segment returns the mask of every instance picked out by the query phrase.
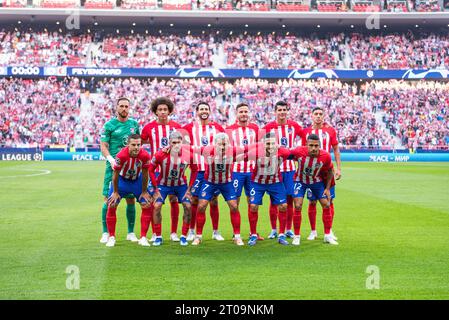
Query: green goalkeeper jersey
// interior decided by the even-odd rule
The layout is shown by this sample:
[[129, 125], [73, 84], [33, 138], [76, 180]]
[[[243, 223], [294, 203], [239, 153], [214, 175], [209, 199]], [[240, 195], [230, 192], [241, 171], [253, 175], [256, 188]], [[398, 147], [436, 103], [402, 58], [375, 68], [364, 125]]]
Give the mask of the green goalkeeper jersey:
[[101, 135], [101, 142], [105, 142], [109, 144], [109, 152], [114, 158], [120, 150], [127, 145], [127, 140], [129, 135], [134, 134], [140, 134], [139, 126], [137, 121], [133, 119], [129, 119], [125, 122], [121, 122], [116, 118], [104, 123], [103, 129]]

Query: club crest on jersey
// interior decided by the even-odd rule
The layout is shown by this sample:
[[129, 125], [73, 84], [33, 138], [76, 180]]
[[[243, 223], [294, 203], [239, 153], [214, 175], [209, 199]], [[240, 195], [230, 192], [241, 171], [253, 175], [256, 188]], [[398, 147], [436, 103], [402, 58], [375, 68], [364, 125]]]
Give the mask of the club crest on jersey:
[[281, 141], [281, 145], [285, 147], [288, 145], [288, 141], [286, 137], [282, 137], [280, 143]]
[[178, 171], [173, 169], [171, 170], [170, 171], [170, 176], [173, 177], [177, 177], [178, 173]]
[[201, 143], [203, 146], [207, 146], [209, 144], [208, 137], [204, 136], [202, 137], [201, 138]]
[[293, 130], [290, 126], [287, 130], [290, 135], [293, 131]]
[[169, 143], [168, 139], [167, 137], [163, 137], [161, 140], [161, 146], [163, 147], [167, 147]]

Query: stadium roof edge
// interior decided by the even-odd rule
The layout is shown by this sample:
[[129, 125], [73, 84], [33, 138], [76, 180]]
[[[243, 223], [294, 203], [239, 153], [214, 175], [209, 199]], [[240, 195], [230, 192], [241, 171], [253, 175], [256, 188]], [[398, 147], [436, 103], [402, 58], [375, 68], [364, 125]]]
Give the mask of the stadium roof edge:
[[[29, 23], [46, 23], [60, 21], [79, 14], [81, 24], [92, 24], [94, 19], [101, 24], [111, 26], [129, 24], [131, 17], [134, 22], [147, 25], [153, 24], [160, 25], [171, 23], [182, 23], [192, 25], [204, 26], [204, 24], [212, 23], [216, 26], [241, 24], [256, 22], [267, 26], [271, 25], [280, 26], [280, 21], [291, 26], [302, 25], [314, 25], [318, 24], [327, 25], [346, 24], [365, 25], [369, 19], [374, 20], [378, 18], [381, 24], [396, 25], [404, 25], [412, 23], [431, 25], [447, 25], [449, 20], [449, 12], [407, 12], [403, 13], [387, 12], [343, 12], [339, 13], [319, 12], [279, 12], [275, 11], [267, 12], [241, 11], [205, 11], [191, 10], [187, 11], [173, 10], [162, 10], [86, 9], [73, 8], [69, 9], [29, 8], [24, 9], [16, 8], [0, 8], [1, 24], [15, 23], [19, 20]], [[150, 18], [154, 18], [150, 24]]]

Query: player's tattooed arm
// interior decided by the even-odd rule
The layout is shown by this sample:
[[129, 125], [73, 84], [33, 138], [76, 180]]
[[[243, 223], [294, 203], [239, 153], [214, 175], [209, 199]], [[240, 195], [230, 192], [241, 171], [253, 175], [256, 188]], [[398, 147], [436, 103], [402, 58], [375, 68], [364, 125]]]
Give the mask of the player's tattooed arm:
[[324, 194], [330, 202], [331, 198], [330, 189], [331, 187], [332, 179], [334, 176], [334, 170], [332, 165], [328, 171], [327, 177], [325, 183], [325, 189]]
[[108, 205], [112, 207], [116, 207], [117, 206], [117, 202], [120, 200], [120, 196], [118, 192], [118, 183], [119, 171], [114, 170], [113, 172], [112, 181], [113, 188], [113, 192], [109, 198], [108, 201]]
[[149, 172], [148, 168], [142, 168], [142, 192], [139, 198], [139, 200], [142, 199], [144, 199], [146, 203], [146, 204], [150, 204], [152, 201], [152, 199], [147, 189], [148, 187], [149, 176]]

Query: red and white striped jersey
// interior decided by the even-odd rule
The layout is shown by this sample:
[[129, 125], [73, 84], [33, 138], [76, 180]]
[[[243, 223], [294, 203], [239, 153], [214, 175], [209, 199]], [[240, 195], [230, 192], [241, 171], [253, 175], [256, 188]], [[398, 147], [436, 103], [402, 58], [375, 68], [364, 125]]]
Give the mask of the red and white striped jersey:
[[173, 121], [169, 121], [167, 125], [160, 124], [155, 120], [145, 125], [142, 131], [141, 136], [142, 140], [148, 140], [150, 145], [151, 150], [151, 154], [154, 155], [158, 151], [164, 148], [169, 146], [169, 136], [171, 132], [183, 128], [178, 123]]
[[205, 159], [206, 168], [204, 176], [204, 179], [210, 183], [219, 184], [227, 183], [232, 181], [232, 173], [233, 165], [237, 160], [237, 154], [244, 156], [243, 148], [231, 147], [226, 150], [224, 155], [216, 154], [214, 146], [210, 146], [203, 149], [203, 155]]
[[320, 129], [313, 129], [313, 127], [309, 127], [303, 130], [302, 141], [302, 145], [305, 146], [306, 144], [307, 137], [311, 134], [315, 134], [319, 137], [321, 145], [321, 149], [322, 149], [330, 153], [332, 149], [333, 146], [338, 145], [337, 135], [336, 130], [332, 127], [325, 123], [324, 123], [322, 128]]
[[[245, 127], [239, 125], [236, 123], [226, 128], [226, 131], [231, 140], [231, 142], [234, 146], [243, 147], [256, 143], [258, 140], [258, 133], [259, 129], [257, 125], [252, 123]], [[233, 172], [246, 173], [252, 172], [254, 167], [254, 161], [251, 160], [247, 161], [240, 161], [234, 164]]]
[[151, 158], [148, 152], [142, 148], [136, 157], [131, 157], [129, 153], [129, 148], [125, 147], [117, 154], [115, 159], [116, 163], [113, 169], [115, 171], [119, 171], [120, 176], [126, 179], [133, 180], [137, 180], [143, 168], [149, 168], [150, 164]]
[[319, 155], [316, 157], [309, 156], [308, 149], [307, 147], [298, 147], [290, 151], [291, 153], [298, 162], [298, 168], [296, 172], [294, 177], [295, 181], [300, 182], [306, 184], [312, 184], [323, 181], [323, 173], [328, 171], [333, 168], [333, 166], [330, 154], [324, 150], [320, 150]]
[[[182, 149], [176, 156], [172, 156], [169, 152], [159, 151], [153, 156], [149, 170], [150, 178], [153, 186], [161, 185], [168, 186], [178, 186], [187, 184], [187, 180], [185, 174], [185, 170], [189, 165], [194, 166], [193, 161], [193, 153], [188, 150]], [[155, 172], [160, 167], [159, 175], [156, 179]]]
[[[293, 148], [297, 146], [297, 137], [300, 145], [302, 137], [302, 129], [300, 125], [295, 121], [287, 120], [287, 123], [283, 125], [279, 125], [276, 121], [269, 123], [264, 127], [266, 133], [271, 132], [275, 132], [279, 146], [289, 149]], [[287, 172], [296, 170], [295, 164], [293, 160], [285, 160], [281, 166], [281, 172]]]
[[[201, 123], [195, 121], [184, 126], [183, 129], [187, 131], [190, 144], [195, 147], [206, 147], [212, 145], [213, 140], [214, 136], [220, 132], [225, 132], [222, 126], [217, 123], [211, 121], [206, 125], [201, 125]], [[198, 171], [206, 171], [206, 165], [204, 157], [200, 153], [196, 153], [195, 158], [195, 162], [198, 166]]]
[[287, 160], [290, 155], [290, 151], [285, 148], [279, 148], [277, 152], [274, 156], [267, 157], [265, 152], [265, 148], [263, 144], [258, 144], [256, 148], [249, 147], [248, 155], [248, 159], [255, 159], [255, 165], [252, 174], [252, 181], [257, 183], [264, 184], [272, 184], [282, 182], [282, 175], [280, 169], [283, 162]]

